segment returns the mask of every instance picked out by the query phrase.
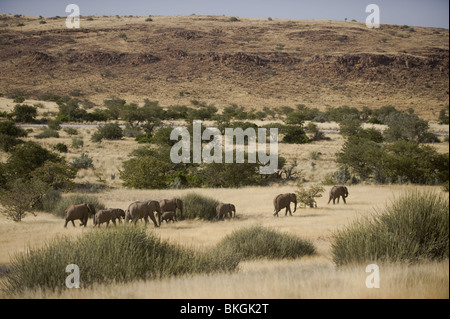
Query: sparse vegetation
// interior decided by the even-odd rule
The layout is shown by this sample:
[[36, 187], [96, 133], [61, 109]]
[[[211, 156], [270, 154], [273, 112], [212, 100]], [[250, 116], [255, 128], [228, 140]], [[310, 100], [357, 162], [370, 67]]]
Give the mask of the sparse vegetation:
[[337, 265], [352, 263], [382, 262], [382, 261], [410, 263], [436, 259], [441, 260], [449, 257], [449, 205], [448, 196], [431, 192], [425, 192], [413, 191], [395, 200], [383, 210], [368, 218], [359, 220], [334, 234], [334, 240], [332, 248], [333, 260]]

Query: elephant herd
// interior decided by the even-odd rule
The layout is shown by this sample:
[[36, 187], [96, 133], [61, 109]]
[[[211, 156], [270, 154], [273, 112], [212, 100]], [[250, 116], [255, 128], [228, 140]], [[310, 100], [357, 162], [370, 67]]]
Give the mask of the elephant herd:
[[[119, 208], [109, 209], [103, 209], [96, 212], [95, 207], [91, 204], [85, 204], [72, 205], [67, 208], [65, 212], [65, 228], [70, 220], [75, 227], [74, 220], [81, 220], [80, 226], [87, 226], [88, 217], [93, 215], [93, 225], [98, 227], [105, 222], [107, 227], [111, 221], [116, 226], [116, 219], [120, 223], [123, 218], [126, 224], [131, 221], [136, 224], [138, 220], [144, 219], [145, 225], [151, 220], [155, 227], [159, 227], [162, 221], [171, 222], [177, 221], [177, 217], [176, 212], [178, 208], [181, 217], [183, 213], [183, 202], [179, 199], [175, 198], [173, 199], [165, 199], [160, 201], [150, 200], [143, 202], [139, 201], [131, 203], [125, 211]], [[274, 216], [278, 216], [279, 211], [286, 208], [285, 215], [289, 214], [293, 215], [289, 204], [294, 203], [294, 212], [296, 211], [297, 205], [297, 199], [296, 194], [292, 193], [278, 194], [273, 200], [274, 210]], [[235, 205], [228, 203], [219, 203], [216, 208], [216, 215], [217, 219], [231, 218], [236, 216], [236, 210]], [[328, 205], [332, 199], [334, 205], [336, 198], [338, 203], [341, 196], [345, 204], [349, 194], [346, 186], [334, 186], [330, 191]]]

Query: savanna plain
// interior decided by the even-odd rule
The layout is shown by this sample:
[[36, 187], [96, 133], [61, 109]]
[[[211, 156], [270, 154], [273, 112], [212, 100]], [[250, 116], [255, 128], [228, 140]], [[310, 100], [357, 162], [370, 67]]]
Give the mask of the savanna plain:
[[[279, 142], [279, 154], [292, 169], [290, 178], [257, 186], [218, 188], [203, 187], [155, 189], [135, 189], [124, 186], [122, 176], [124, 165], [142, 145], [137, 143], [135, 136], [123, 136], [115, 140], [92, 140], [98, 127], [88, 125], [115, 122], [122, 125], [129, 124], [143, 133], [145, 121], [131, 119], [125, 111], [112, 119], [106, 101], [124, 101], [121, 107], [135, 110], [164, 107], [165, 111], [186, 105], [196, 110], [212, 110], [223, 115], [226, 107], [251, 113], [266, 112], [267, 116], [249, 120], [258, 126], [284, 124], [288, 114], [269, 116], [270, 110], [294, 112], [294, 105], [300, 105], [326, 112], [347, 104], [360, 110], [367, 106], [375, 110], [392, 104], [402, 111], [416, 114], [429, 122], [429, 129], [440, 137], [428, 145], [441, 155], [449, 152], [448, 136], [449, 128], [438, 121], [438, 114], [443, 109], [448, 121], [448, 29], [386, 25], [372, 34], [362, 23], [354, 22], [231, 18], [219, 16], [128, 17], [91, 17], [82, 21], [83, 28], [71, 31], [65, 28], [64, 19], [3, 15], [0, 27], [1, 83], [0, 110], [2, 123], [12, 120], [16, 103], [34, 105], [36, 112], [33, 122], [43, 124], [55, 119], [61, 124], [77, 124], [76, 135], [58, 127], [58, 137], [38, 138], [45, 128], [20, 122], [27, 135], [20, 140], [35, 143], [54, 152], [59, 143], [68, 146], [62, 156], [69, 163], [86, 153], [93, 163], [89, 167], [78, 169], [73, 180], [75, 187], [62, 194], [63, 198], [82, 193], [96, 199], [106, 207], [126, 209], [131, 202], [180, 198], [193, 193], [236, 206], [236, 217], [220, 220], [182, 219], [156, 227], [150, 222], [144, 229], [141, 221], [137, 227], [148, 235], [192, 252], [207, 252], [238, 231], [257, 226], [308, 241], [314, 248], [314, 253], [295, 258], [246, 258], [231, 270], [189, 273], [125, 281], [111, 280], [84, 285], [81, 268], [81, 289], [66, 289], [62, 280], [60, 290], [40, 287], [15, 291], [0, 288], [0, 298], [173, 298], [177, 299], [202, 298], [291, 299], [325, 298], [449, 298], [449, 257], [396, 262], [369, 260], [338, 265], [334, 259], [333, 248], [338, 232], [355, 222], [381, 215], [382, 210], [406, 194], [420, 192], [446, 197], [448, 206], [448, 193], [440, 186], [405, 183], [349, 182], [347, 203], [328, 204], [328, 193], [333, 184], [323, 182], [338, 171], [337, 155], [349, 138], [339, 133], [340, 124], [335, 121], [318, 121], [313, 124], [326, 135], [305, 144]], [[34, 211], [17, 223], [0, 214], [0, 287], [5, 286], [15, 258], [59, 240], [76, 240], [135, 226], [120, 224], [94, 228], [91, 217], [85, 227], [69, 225], [64, 229], [64, 219], [44, 211]], [[285, 215], [284, 209], [275, 218], [273, 200], [277, 194], [298, 192], [299, 181], [303, 187], [324, 185], [314, 208], [299, 204], [292, 216]], [[61, 106], [75, 105], [87, 113], [107, 116], [106, 120], [69, 119]], [[368, 288], [366, 267], [374, 262], [379, 266], [380, 288]], [[361, 127], [381, 132], [387, 130], [387, 125], [365, 121]], [[157, 123], [161, 127], [179, 125], [177, 121], [165, 119]], [[0, 163], [7, 163], [11, 155], [9, 151], [0, 151]], [[300, 120], [296, 125], [303, 129], [309, 121]], [[220, 120], [213, 121], [205, 120], [206, 125], [216, 125]], [[147, 98], [160, 101], [153, 104]]]
[[[118, 181], [108, 179], [109, 188], [89, 194], [98, 198], [105, 206], [126, 209], [131, 202], [151, 199], [158, 200], [165, 198], [181, 197], [190, 193], [195, 193], [216, 199], [220, 202], [233, 202], [236, 207], [236, 218], [219, 221], [183, 220], [173, 223], [164, 223], [157, 229], [150, 222], [145, 231], [166, 241], [200, 251], [208, 250], [234, 231], [252, 226], [262, 226], [311, 241], [317, 250], [315, 254], [295, 259], [259, 259], [242, 261], [234, 272], [195, 274], [148, 280], [137, 280], [125, 283], [94, 284], [80, 289], [63, 289], [56, 292], [48, 289], [30, 289], [13, 296], [2, 292], [2, 297], [39, 298], [256, 298], [448, 298], [448, 260], [423, 262], [411, 264], [399, 263], [378, 263], [380, 270], [380, 288], [366, 288], [366, 267], [369, 263], [338, 266], [333, 262], [331, 248], [334, 233], [358, 219], [372, 215], [408, 191], [417, 190], [443, 192], [439, 186], [395, 185], [360, 185], [348, 186], [349, 194], [346, 204], [327, 204], [330, 186], [326, 186], [322, 197], [317, 199], [317, 208], [298, 207], [293, 216], [285, 216], [283, 209], [277, 218], [273, 216], [273, 199], [277, 194], [297, 191], [296, 183], [267, 186], [211, 189], [205, 188], [157, 190], [139, 190], [122, 188]], [[94, 228], [90, 218], [87, 227], [74, 227], [70, 224], [64, 229], [64, 220], [49, 213], [38, 212], [36, 217], [29, 215], [18, 224], [0, 216], [0, 262], [3, 270], [7, 270], [12, 256], [43, 245], [51, 239], [63, 237], [76, 238], [92, 232], [108, 231], [103, 224], [101, 229]], [[334, 153], [338, 151], [344, 140], [340, 134], [329, 134], [331, 140], [302, 145], [290, 145], [280, 144], [280, 153], [285, 156], [289, 153], [298, 158], [300, 174], [313, 181], [322, 179], [324, 175], [335, 170]], [[96, 169], [79, 170], [76, 181], [95, 184], [99, 176], [105, 176], [119, 169], [122, 156], [137, 146], [133, 139], [127, 138], [120, 141], [93, 143], [87, 142], [82, 149], [93, 157]], [[311, 166], [311, 152], [322, 149], [322, 155], [315, 166]], [[46, 143], [53, 144], [71, 140], [62, 133], [59, 139], [46, 139]], [[81, 136], [89, 136], [92, 132], [88, 129], [80, 129]], [[69, 153], [67, 157], [76, 157], [78, 153]], [[449, 148], [443, 144], [441, 152]]]

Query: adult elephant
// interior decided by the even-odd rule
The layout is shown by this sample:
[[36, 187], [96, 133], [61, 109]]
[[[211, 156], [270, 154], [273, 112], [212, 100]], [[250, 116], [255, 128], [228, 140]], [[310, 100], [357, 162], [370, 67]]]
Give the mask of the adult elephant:
[[275, 197], [273, 201], [274, 207], [274, 216], [278, 216], [278, 212], [283, 209], [286, 208], [285, 215], [287, 216], [288, 211], [292, 217], [292, 213], [290, 208], [290, 204], [292, 201], [295, 205], [294, 208], [294, 212], [296, 211], [297, 203], [297, 198], [295, 193], [286, 193], [284, 194], [280, 194]]
[[81, 220], [80, 226], [84, 226], [86, 227], [88, 219], [90, 215], [95, 215], [96, 211], [95, 212], [95, 208], [92, 204], [86, 203], [82, 203], [84, 204], [72, 205], [71, 205], [66, 209], [65, 214], [65, 222], [64, 227], [67, 227], [67, 224], [70, 220], [75, 228], [75, 225], [74, 220], [78, 220], [77, 219]]
[[156, 228], [159, 226], [155, 218], [154, 213], [156, 210], [157, 214], [161, 214], [161, 210], [159, 202], [152, 200], [143, 202], [135, 202], [130, 204], [125, 213], [125, 223], [129, 222], [129, 220], [132, 220], [136, 226], [138, 220], [143, 218], [145, 222], [145, 225], [147, 225], [149, 216]]
[[160, 225], [161, 223], [161, 215], [162, 213], [171, 211], [176, 213], [176, 211], [177, 207], [180, 211], [180, 218], [182, 218], [183, 210], [183, 204], [182, 200], [177, 198], [172, 198], [174, 199], [164, 199], [159, 202], [161, 209], [161, 214], [158, 214], [158, 220]]
[[225, 217], [229, 214], [231, 219], [233, 217], [233, 213], [234, 211], [234, 216], [235, 218], [236, 210], [235, 205], [228, 203], [229, 204], [221, 203], [216, 207], [217, 219], [221, 219]]
[[335, 200], [337, 199], [337, 203], [339, 204], [339, 199], [342, 195], [342, 198], [345, 204], [346, 204], [346, 199], [348, 196], [349, 195], [347, 187], [343, 186], [333, 186], [330, 191], [329, 195], [329, 199], [328, 204], [333, 200], [333, 204], [335, 204]]

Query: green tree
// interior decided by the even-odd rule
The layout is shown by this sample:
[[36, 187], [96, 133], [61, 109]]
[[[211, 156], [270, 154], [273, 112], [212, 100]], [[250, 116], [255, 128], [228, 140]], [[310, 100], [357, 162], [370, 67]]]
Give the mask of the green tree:
[[27, 123], [34, 122], [37, 115], [37, 111], [36, 107], [27, 105], [25, 104], [16, 104], [13, 110], [12, 115], [15, 122]]
[[14, 180], [19, 178], [30, 179], [32, 176], [32, 172], [37, 168], [41, 166], [47, 161], [56, 162], [62, 162], [62, 159], [55, 153], [51, 152], [37, 144], [33, 142], [28, 142], [16, 146], [10, 150], [11, 155], [10, 156], [5, 164], [5, 171], [9, 180]]
[[123, 185], [130, 188], [147, 189], [163, 189], [168, 187], [167, 179], [167, 175], [170, 167], [170, 163], [163, 161], [151, 156], [143, 156], [145, 157], [133, 158], [124, 162], [123, 163], [123, 169], [120, 173], [120, 177], [123, 181]]
[[63, 189], [68, 190], [74, 187], [73, 179], [76, 177], [76, 169], [64, 162], [56, 162], [46, 161], [43, 165], [37, 168], [33, 172], [33, 176], [43, 182], [50, 187], [54, 189]]

